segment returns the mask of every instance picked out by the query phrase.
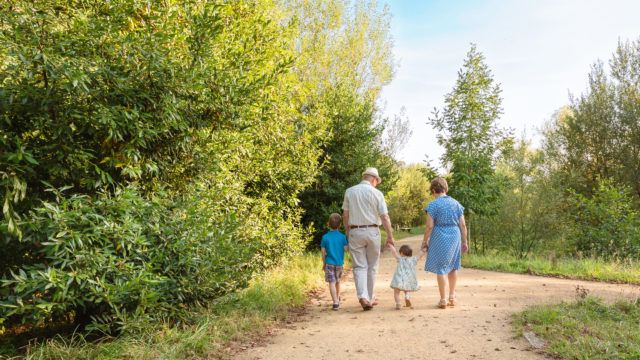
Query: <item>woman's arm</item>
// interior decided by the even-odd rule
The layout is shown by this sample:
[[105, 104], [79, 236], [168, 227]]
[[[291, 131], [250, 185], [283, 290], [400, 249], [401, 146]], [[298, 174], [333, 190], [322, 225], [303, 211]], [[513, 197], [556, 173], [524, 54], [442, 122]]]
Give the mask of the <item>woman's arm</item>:
[[427, 219], [425, 227], [425, 231], [421, 248], [421, 251], [425, 251], [424, 252], [428, 251], [429, 242], [430, 240], [430, 236], [434, 226], [434, 221], [430, 214], [427, 214]]
[[463, 253], [466, 253], [468, 250], [467, 233], [467, 229], [465, 219], [463, 214], [459, 219], [459, 226], [461, 234], [461, 249]]

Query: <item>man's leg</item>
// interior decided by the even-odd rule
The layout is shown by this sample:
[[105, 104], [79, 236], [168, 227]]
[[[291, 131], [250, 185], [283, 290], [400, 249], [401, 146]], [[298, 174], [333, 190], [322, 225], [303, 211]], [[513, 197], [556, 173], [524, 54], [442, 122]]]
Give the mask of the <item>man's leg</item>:
[[380, 231], [376, 228], [374, 229], [369, 229], [367, 232], [368, 236], [367, 241], [366, 251], [367, 265], [367, 290], [370, 297], [369, 300], [374, 301], [375, 299], [374, 290], [379, 261], [381, 244], [380, 243]]
[[368, 267], [365, 238], [363, 236], [364, 232], [360, 229], [354, 229], [350, 231], [349, 238], [349, 246], [353, 269], [354, 281], [358, 299], [365, 299], [368, 303], [369, 299], [369, 296], [367, 284], [367, 271]]

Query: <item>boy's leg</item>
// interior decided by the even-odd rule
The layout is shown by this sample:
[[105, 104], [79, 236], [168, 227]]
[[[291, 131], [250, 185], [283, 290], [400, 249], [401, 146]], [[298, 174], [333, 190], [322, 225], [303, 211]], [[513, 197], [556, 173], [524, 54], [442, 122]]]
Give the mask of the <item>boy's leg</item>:
[[329, 284], [329, 288], [333, 302], [333, 304], [338, 304], [339, 302], [336, 291], [336, 282], [330, 282]]
[[336, 294], [336, 298], [337, 298], [339, 302], [340, 300], [340, 283], [339, 279], [338, 279], [335, 284]]

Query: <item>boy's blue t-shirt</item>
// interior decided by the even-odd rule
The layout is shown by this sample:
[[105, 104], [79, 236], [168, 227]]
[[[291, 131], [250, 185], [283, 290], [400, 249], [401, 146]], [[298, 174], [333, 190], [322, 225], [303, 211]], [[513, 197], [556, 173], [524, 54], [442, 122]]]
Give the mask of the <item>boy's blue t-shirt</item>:
[[324, 248], [326, 253], [325, 259], [325, 263], [330, 265], [339, 266], [344, 266], [344, 248], [348, 243], [345, 235], [338, 230], [332, 230], [323, 235], [321, 242], [321, 248]]

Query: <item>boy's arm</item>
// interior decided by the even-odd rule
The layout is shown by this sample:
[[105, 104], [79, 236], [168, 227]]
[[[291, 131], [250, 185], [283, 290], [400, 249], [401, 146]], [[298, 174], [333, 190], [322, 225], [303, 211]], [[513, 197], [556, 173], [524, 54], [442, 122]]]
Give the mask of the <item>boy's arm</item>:
[[322, 264], [323, 262], [322, 268], [324, 271], [325, 267], [326, 250], [323, 246], [321, 249], [322, 259]]

